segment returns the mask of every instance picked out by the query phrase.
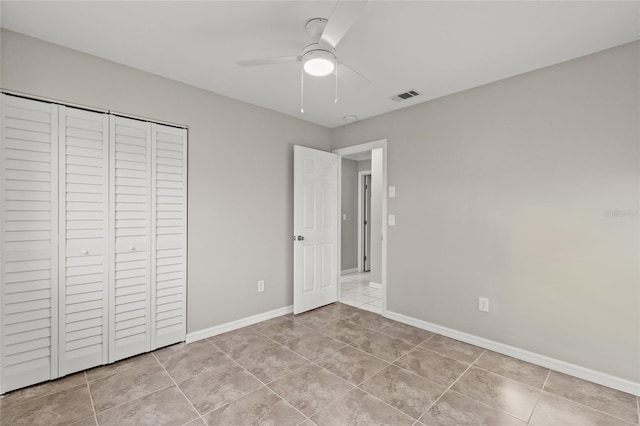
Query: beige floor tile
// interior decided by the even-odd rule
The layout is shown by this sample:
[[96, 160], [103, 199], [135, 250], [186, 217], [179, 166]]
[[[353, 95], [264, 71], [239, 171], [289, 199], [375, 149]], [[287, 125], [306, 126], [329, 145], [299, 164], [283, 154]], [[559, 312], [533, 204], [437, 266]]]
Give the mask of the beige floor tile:
[[176, 382], [180, 382], [204, 372], [212, 370], [231, 361], [232, 360], [213, 344], [207, 340], [202, 340], [189, 344], [182, 343], [174, 345], [155, 351], [154, 354], [167, 371]]
[[345, 320], [340, 320], [334, 324], [317, 330], [321, 333], [341, 341], [345, 343], [349, 343], [370, 333], [372, 330], [366, 328]]
[[[378, 330], [384, 326], [388, 325], [388, 321], [377, 313], [371, 312], [365, 310], [359, 309], [358, 311], [351, 314], [347, 317], [348, 320], [354, 323], [373, 330]], [[363, 304], [372, 303], [375, 299], [367, 296], [360, 296], [362, 299]], [[364, 300], [365, 297], [368, 299]]]
[[456, 392], [450, 390], [428, 410], [420, 420], [421, 423], [428, 426], [525, 426], [526, 422], [517, 419], [507, 414], [468, 398]]
[[320, 311], [331, 315], [337, 318], [343, 319], [349, 315], [357, 312], [357, 308], [340, 303], [332, 303], [334, 304], [327, 305], [323, 307], [317, 308], [316, 311]]
[[338, 340], [317, 332], [313, 332], [287, 342], [285, 346], [306, 358], [312, 360], [325, 356], [345, 346], [345, 343]]
[[317, 364], [323, 367], [352, 384], [357, 385], [375, 374], [388, 364], [381, 360], [352, 347], [347, 346], [316, 361]]
[[97, 426], [96, 418], [95, 415], [91, 415], [91, 416], [74, 423], [73, 423], [69, 426]]
[[389, 425], [400, 426], [405, 425], [409, 426], [414, 423], [414, 419], [399, 411], [389, 406], [372, 396], [356, 388], [327, 407], [310, 419], [320, 426], [344, 426], [359, 425], [363, 426], [376, 425]]
[[60, 392], [69, 389], [77, 387], [87, 383], [83, 372], [81, 372], [58, 379], [49, 381], [10, 392], [4, 395], [0, 400], [0, 409], [9, 407], [13, 405], [26, 402], [33, 399]]
[[542, 367], [501, 354], [486, 350], [480, 357], [473, 366], [475, 366], [523, 383], [541, 390], [549, 373], [549, 369]]
[[249, 371], [264, 383], [268, 383], [285, 375], [309, 363], [309, 362], [294, 352], [287, 348], [282, 346], [270, 347], [258, 353], [249, 354], [239, 358], [237, 362]]
[[166, 389], [153, 393], [119, 406], [112, 409], [98, 414], [98, 421], [100, 426], [132, 426], [149, 425], [180, 426], [197, 418], [198, 414], [177, 388], [173, 386]]
[[603, 413], [545, 392], [538, 403], [531, 418], [530, 425], [535, 426], [627, 426], [631, 424]]
[[210, 341], [223, 351], [233, 358], [236, 359], [244, 355], [261, 351], [267, 348], [277, 345], [277, 343], [270, 339], [259, 333], [252, 327], [246, 327], [209, 338]]
[[256, 327], [255, 330], [281, 344], [285, 344], [289, 341], [310, 333], [315, 330], [295, 321], [289, 321], [285, 323], [269, 325], [262, 327]]
[[198, 411], [202, 414], [209, 412], [225, 404], [235, 400], [261, 387], [262, 383], [241, 367], [235, 363], [228, 363], [216, 369], [206, 372], [182, 382], [178, 385], [185, 395], [191, 402]]
[[370, 354], [378, 357], [390, 362], [392, 362], [404, 355], [415, 346], [407, 342], [381, 333], [374, 332], [352, 342], [351, 345], [360, 349]]
[[148, 363], [157, 363], [156, 358], [150, 353], [147, 353], [132, 357], [109, 364], [97, 367], [86, 371], [87, 378], [89, 381], [93, 380], [120, 372], [125, 371], [129, 369], [136, 368]]
[[451, 358], [467, 363], [471, 363], [477, 359], [484, 351], [482, 348], [443, 336], [439, 335], [435, 335], [421, 344], [421, 347], [425, 348]]
[[547, 382], [544, 390], [548, 392], [604, 412], [626, 421], [634, 423], [638, 423], [638, 409], [637, 400], [635, 396], [603, 386], [577, 378], [553, 371], [552, 371]]
[[415, 419], [419, 418], [446, 389], [445, 387], [437, 384], [408, 371], [395, 366], [391, 365], [364, 382], [360, 387], [364, 390]]
[[434, 333], [411, 326], [394, 321], [385, 319], [385, 325], [379, 331], [383, 333], [406, 341], [415, 345], [417, 345], [423, 342], [434, 335], [432, 334]]
[[417, 347], [395, 362], [394, 364], [413, 372], [427, 379], [448, 387], [467, 369], [468, 364], [453, 359], [421, 348]]
[[316, 329], [322, 328], [327, 326], [333, 323], [337, 320], [336, 317], [325, 312], [313, 310], [313, 311], [306, 312], [298, 315], [291, 314], [291, 318], [294, 322], [299, 323], [311, 328]]
[[272, 383], [268, 386], [306, 416], [310, 416], [322, 409], [337, 398], [352, 389], [352, 385], [330, 373], [326, 370], [314, 365], [309, 365]]
[[101, 412], [159, 390], [174, 385], [170, 377], [160, 365], [156, 363], [148, 363], [142, 365], [138, 368], [127, 370], [89, 382], [90, 390], [96, 412]]
[[263, 387], [258, 390], [251, 393], [204, 416], [206, 422], [210, 425], [236, 425], [241, 426], [257, 425], [292, 426], [297, 425], [305, 420], [306, 418], [281, 398], [266, 387]]
[[67, 425], [94, 415], [87, 386], [84, 384], [79, 386], [39, 398], [29, 399], [28, 401], [12, 405], [6, 408], [0, 409], [0, 424], [9, 426], [42, 426]]
[[185, 426], [207, 426], [203, 419], [202, 418], [197, 418], [193, 420], [184, 425]]
[[452, 390], [497, 409], [502, 410], [524, 421], [528, 421], [537, 400], [540, 394], [540, 390], [516, 381], [479, 369], [472, 367], [452, 386]]

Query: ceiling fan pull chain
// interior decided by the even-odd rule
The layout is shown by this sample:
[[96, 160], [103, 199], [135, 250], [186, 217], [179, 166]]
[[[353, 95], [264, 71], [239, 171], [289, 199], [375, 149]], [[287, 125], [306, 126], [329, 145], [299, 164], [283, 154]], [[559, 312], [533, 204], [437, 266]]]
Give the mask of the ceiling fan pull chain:
[[300, 102], [301, 106], [301, 113], [305, 114], [304, 113], [304, 76], [305, 72], [304, 71], [304, 67], [301, 67], [301, 98]]
[[338, 66], [337, 57], [334, 56], [335, 76], [335, 96], [334, 103], [337, 103], [338, 101]]

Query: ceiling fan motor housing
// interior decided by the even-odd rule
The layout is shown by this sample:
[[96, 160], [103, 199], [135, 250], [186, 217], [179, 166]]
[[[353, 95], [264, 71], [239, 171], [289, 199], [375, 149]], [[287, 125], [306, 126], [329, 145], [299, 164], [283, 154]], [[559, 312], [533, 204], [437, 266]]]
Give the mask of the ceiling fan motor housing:
[[[337, 61], [337, 57], [334, 49], [321, 41], [321, 36], [327, 24], [327, 19], [321, 18], [314, 18], [306, 22], [305, 28], [310, 37], [309, 41], [305, 46], [301, 55], [305, 70], [310, 74], [318, 76], [322, 76], [332, 72]], [[310, 66], [309, 61], [315, 62], [316, 66]], [[312, 69], [316, 69], [315, 73]]]

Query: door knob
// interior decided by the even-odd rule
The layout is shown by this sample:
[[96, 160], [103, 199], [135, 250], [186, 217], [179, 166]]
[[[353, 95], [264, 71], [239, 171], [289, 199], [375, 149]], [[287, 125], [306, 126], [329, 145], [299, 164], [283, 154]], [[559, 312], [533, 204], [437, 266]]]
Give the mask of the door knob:
[[304, 240], [304, 236], [298, 235], [297, 238], [298, 241], [302, 241]]
[[135, 251], [135, 247], [134, 246], [130, 246], [129, 249], [131, 251]]
[[87, 250], [82, 250], [82, 254], [85, 255], [89, 254], [89, 251]]

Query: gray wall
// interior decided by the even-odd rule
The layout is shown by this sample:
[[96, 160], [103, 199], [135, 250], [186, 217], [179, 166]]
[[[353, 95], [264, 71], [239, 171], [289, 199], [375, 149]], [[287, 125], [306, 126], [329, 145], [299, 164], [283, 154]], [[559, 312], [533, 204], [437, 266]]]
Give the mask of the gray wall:
[[[326, 150], [330, 149], [330, 131], [322, 127], [89, 55], [3, 30], [1, 82], [2, 88], [183, 124], [189, 126], [189, 245], [188, 330], [195, 331], [292, 304], [292, 207], [293, 143]], [[266, 292], [257, 293], [257, 280], [265, 280]]]
[[341, 270], [348, 270], [357, 267], [358, 209], [358, 162], [347, 159], [342, 159], [341, 180], [341, 204], [342, 214], [347, 214], [346, 221], [342, 217], [341, 226]]
[[360, 160], [362, 161], [358, 161], [357, 166], [358, 164], [357, 170], [360, 171], [371, 171], [371, 160]]
[[[637, 42], [338, 128], [333, 132], [334, 148], [388, 138], [388, 183], [397, 187], [397, 197], [389, 200], [389, 213], [397, 215], [397, 225], [388, 230], [388, 310], [393, 311], [634, 381], [640, 380], [640, 322], [638, 197], [639, 193], [640, 43]], [[477, 308], [479, 295], [489, 297], [491, 313], [480, 313]], [[607, 210], [631, 210], [625, 217], [607, 217]]]

